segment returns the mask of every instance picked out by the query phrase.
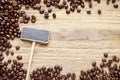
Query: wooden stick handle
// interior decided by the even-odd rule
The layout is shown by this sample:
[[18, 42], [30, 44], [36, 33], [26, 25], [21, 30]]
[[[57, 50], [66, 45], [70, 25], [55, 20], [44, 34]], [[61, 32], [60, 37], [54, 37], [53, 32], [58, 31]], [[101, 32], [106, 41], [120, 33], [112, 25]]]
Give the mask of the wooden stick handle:
[[32, 42], [32, 46], [30, 55], [28, 68], [26, 78], [26, 80], [29, 80], [29, 75], [31, 68], [32, 61], [34, 52], [35, 44], [35, 42]]

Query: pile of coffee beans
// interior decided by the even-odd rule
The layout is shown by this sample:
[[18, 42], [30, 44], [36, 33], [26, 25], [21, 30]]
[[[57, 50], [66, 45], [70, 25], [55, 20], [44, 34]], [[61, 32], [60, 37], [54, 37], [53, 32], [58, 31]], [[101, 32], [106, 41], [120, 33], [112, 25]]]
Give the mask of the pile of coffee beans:
[[[80, 73], [79, 80], [120, 80], [120, 61], [119, 63], [120, 58], [114, 55], [115, 56], [109, 57], [107, 53], [104, 53], [104, 55], [99, 66], [98, 65], [96, 62], [92, 62], [92, 64], [90, 65], [92, 65], [91, 69], [85, 70], [87, 71], [81, 70]], [[30, 79], [33, 80], [78, 80], [76, 75], [77, 74], [73, 73], [62, 74], [63, 67], [56, 65], [57, 66], [46, 68], [45, 66], [38, 68], [35, 70], [30, 74]]]
[[21, 9], [21, 5], [17, 3], [13, 2], [13, 0], [0, 0], [0, 51], [5, 51], [6, 49], [10, 49], [12, 46], [8, 40], [14, 40], [15, 37], [19, 38], [20, 36], [20, 32], [21, 34], [20, 30], [19, 25], [18, 21], [19, 23], [19, 19], [22, 15], [20, 9]]
[[92, 68], [85, 71], [81, 70], [80, 73], [79, 79], [82, 80], [120, 80], [120, 64], [119, 60], [120, 58], [116, 56], [115, 55], [110, 58], [108, 58], [108, 54], [106, 53], [105, 52], [103, 59], [102, 57], [101, 63], [98, 67], [96, 62], [92, 62]]
[[[76, 11], [79, 13], [80, 13], [82, 8], [84, 9], [85, 7], [93, 8], [94, 5], [93, 2], [97, 2], [99, 5], [101, 2], [101, 0], [15, 0], [22, 5], [25, 5], [26, 9], [33, 8], [35, 10], [37, 10], [41, 13], [39, 14], [44, 14], [44, 18], [47, 19], [49, 18], [49, 14], [53, 11], [52, 8], [53, 7], [57, 8], [55, 9], [61, 9], [59, 10], [64, 9], [66, 12], [66, 14], [69, 14]], [[119, 0], [106, 0], [106, 4], [109, 5], [111, 3], [112, 3], [114, 8], [118, 8], [118, 6], [117, 1]], [[99, 8], [98, 11], [96, 11], [100, 16], [102, 12]], [[42, 8], [42, 4], [44, 4], [48, 10]], [[55, 18], [56, 20], [56, 15], [55, 13], [52, 15], [54, 20]], [[86, 11], [87, 14], [91, 14], [91, 11]], [[86, 2], [88, 4], [86, 7]]]
[[31, 73], [33, 74], [30, 74], [30, 79], [33, 80], [76, 80], [76, 74], [74, 73], [69, 73], [65, 74], [65, 75], [61, 73], [63, 68], [61, 66], [55, 65], [57, 66], [47, 68], [44, 66], [40, 68], [38, 68]]
[[1, 53], [0, 51], [0, 80], [25, 80], [27, 71], [26, 69], [23, 69], [23, 63], [20, 61], [21, 57], [19, 57], [20, 59], [19, 60], [15, 59], [7, 59], [9, 60], [5, 59], [5, 58], [2, 51]]

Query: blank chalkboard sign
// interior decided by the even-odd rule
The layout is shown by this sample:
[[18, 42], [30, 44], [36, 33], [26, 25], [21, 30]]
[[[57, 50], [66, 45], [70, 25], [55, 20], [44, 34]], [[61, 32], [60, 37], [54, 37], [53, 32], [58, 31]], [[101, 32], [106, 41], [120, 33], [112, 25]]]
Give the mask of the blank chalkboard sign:
[[24, 40], [32, 41], [32, 46], [30, 55], [28, 68], [26, 78], [26, 80], [29, 80], [29, 75], [31, 67], [32, 61], [33, 56], [34, 52], [35, 43], [38, 42], [46, 44], [50, 41], [49, 40], [50, 32], [46, 30], [41, 30], [30, 28], [24, 27], [21, 33], [21, 39]]
[[49, 38], [50, 32], [46, 30], [41, 30], [30, 28], [24, 27], [21, 34], [21, 38], [22, 40], [26, 40], [38, 42], [43, 43], [48, 43], [49, 42]]

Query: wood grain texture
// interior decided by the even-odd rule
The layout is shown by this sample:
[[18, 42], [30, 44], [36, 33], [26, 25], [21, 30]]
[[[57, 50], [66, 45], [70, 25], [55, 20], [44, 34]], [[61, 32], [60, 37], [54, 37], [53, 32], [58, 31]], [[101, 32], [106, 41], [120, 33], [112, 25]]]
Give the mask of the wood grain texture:
[[[117, 54], [116, 55], [120, 56], [120, 2], [120, 1], [116, 2], [119, 4], [119, 8], [118, 9], [114, 9], [112, 4], [108, 5], [109, 6], [106, 5], [104, 0], [102, 0], [102, 4], [95, 4], [92, 9], [89, 9], [93, 12], [92, 13], [91, 15], [86, 14], [86, 10], [89, 10], [87, 6], [84, 10], [83, 8], [81, 13], [74, 12], [69, 15], [65, 15], [65, 10], [60, 10], [56, 9], [52, 11], [57, 14], [57, 18], [54, 20], [51, 15], [48, 21], [44, 19], [43, 15], [40, 15], [38, 11], [32, 10], [26, 10], [26, 11], [29, 15], [33, 14], [37, 16], [37, 20], [36, 24], [31, 23], [27, 24], [21, 24], [20, 26], [21, 28], [25, 26], [35, 28], [47, 30], [51, 31], [51, 36], [49, 45], [45, 46], [38, 43], [36, 44], [33, 60], [32, 67], [31, 71], [39, 67], [43, 66], [43, 65], [48, 67], [51, 66], [58, 65], [62, 65], [64, 68], [63, 73], [72, 72], [78, 73], [76, 74], [79, 75], [79, 71], [83, 69], [84, 70], [89, 69], [92, 61], [96, 61], [99, 63], [101, 59], [104, 52], [108, 52], [110, 56]], [[16, 57], [18, 54], [23, 55], [23, 61], [25, 64], [25, 68], [27, 68], [31, 47], [31, 42], [22, 41], [19, 39], [14, 40], [16, 41], [11, 41], [13, 45], [13, 50], [14, 50], [16, 45], [22, 46], [21, 47], [20, 51], [15, 51], [16, 53], [14, 57]], [[98, 15], [97, 12], [98, 8], [102, 10], [102, 15]], [[43, 8], [47, 10], [47, 8], [43, 7]]]

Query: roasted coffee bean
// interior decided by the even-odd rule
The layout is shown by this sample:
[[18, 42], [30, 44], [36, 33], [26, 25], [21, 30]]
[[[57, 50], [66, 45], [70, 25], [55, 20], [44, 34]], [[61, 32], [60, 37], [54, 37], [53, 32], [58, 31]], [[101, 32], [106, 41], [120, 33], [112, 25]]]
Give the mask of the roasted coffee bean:
[[17, 52], [20, 48], [20, 46], [16, 46], [16, 47]]
[[92, 4], [93, 3], [89, 2], [89, 8], [92, 8]]
[[102, 0], [97, 0], [98, 3], [102, 2], [100, 1]]
[[51, 7], [50, 9], [49, 7], [48, 12], [51, 13], [52, 11]]
[[100, 15], [101, 14], [101, 10], [98, 10], [98, 14]]
[[45, 12], [44, 14], [44, 18], [47, 19], [49, 18], [49, 16], [48, 12]]
[[92, 62], [92, 66], [95, 67], [96, 66], [96, 62]]
[[110, 0], [108, 0], [106, 2], [108, 6], [110, 4]]
[[76, 75], [77, 74], [73, 73], [71, 75], [71, 80], [76, 80]]
[[66, 8], [64, 9], [68, 9], [68, 5], [63, 6]]
[[104, 58], [102, 58], [102, 62], [106, 62], [106, 59]]
[[119, 58], [117, 57], [115, 61], [115, 62], [119, 62]]
[[91, 11], [87, 11], [87, 14], [91, 14]]
[[114, 4], [114, 8], [118, 8], [118, 4]]
[[69, 14], [70, 14], [70, 10], [66, 10], [66, 13]]
[[85, 8], [85, 5], [83, 4], [80, 5], [82, 6], [80, 7]]
[[7, 51], [5, 52], [8, 57], [9, 54], [9, 50], [5, 50]]
[[14, 51], [12, 49], [10, 52], [11, 56], [15, 55], [14, 54]]
[[22, 60], [22, 56], [20, 55], [18, 55], [17, 58], [17, 60]]
[[112, 3], [115, 3], [116, 1], [117, 0], [112, 0]]
[[8, 60], [9, 65], [12, 61], [11, 59], [8, 59]]
[[42, 14], [44, 14], [44, 9], [40, 9], [39, 13]]
[[36, 16], [32, 15], [31, 18], [31, 19], [36, 20]]
[[108, 53], [104, 53], [104, 57], [107, 58], [108, 57]]
[[75, 8], [71, 7], [70, 6], [70, 11], [73, 12], [75, 11]]
[[31, 22], [34, 23], [36, 22], [36, 16], [32, 15], [31, 18]]
[[25, 5], [25, 8], [28, 9], [31, 7], [29, 5]]
[[56, 14], [54, 12], [52, 15], [55, 20], [56, 18]]
[[31, 20], [32, 23], [36, 23], [36, 20]]
[[81, 11], [81, 9], [78, 8], [77, 11], [79, 14]]

